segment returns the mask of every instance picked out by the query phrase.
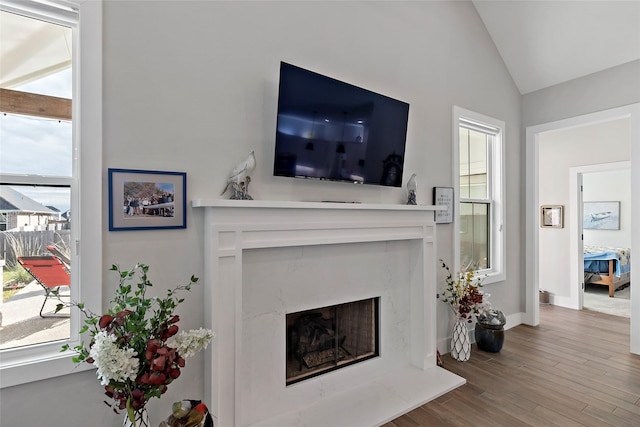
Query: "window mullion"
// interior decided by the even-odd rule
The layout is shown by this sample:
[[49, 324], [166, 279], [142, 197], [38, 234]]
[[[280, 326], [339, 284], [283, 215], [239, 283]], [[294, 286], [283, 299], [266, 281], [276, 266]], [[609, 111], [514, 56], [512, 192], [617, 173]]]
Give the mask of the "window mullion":
[[28, 185], [52, 187], [69, 187], [73, 185], [75, 181], [74, 177], [52, 177], [37, 175], [2, 174], [0, 174], [0, 184], [7, 185]]
[[491, 202], [492, 201], [488, 199], [476, 198], [462, 198], [462, 196], [460, 199], [460, 203], [466, 203], [485, 204], [490, 204]]

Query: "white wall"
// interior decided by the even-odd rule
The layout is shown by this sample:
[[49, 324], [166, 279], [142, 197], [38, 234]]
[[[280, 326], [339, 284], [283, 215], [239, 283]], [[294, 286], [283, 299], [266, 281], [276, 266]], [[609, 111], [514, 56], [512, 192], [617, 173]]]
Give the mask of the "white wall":
[[[431, 187], [452, 185], [452, 105], [458, 106], [506, 121], [506, 188], [507, 282], [487, 286], [494, 305], [509, 315], [523, 311], [523, 256], [521, 250], [521, 187], [520, 96], [471, 2], [260, 2], [106, 1], [104, 5], [104, 123], [103, 174], [110, 167], [188, 172], [188, 198], [218, 198], [227, 172], [253, 148], [258, 160], [251, 187], [253, 198], [267, 200], [357, 200], [374, 203], [405, 203], [403, 189], [343, 185], [272, 177], [279, 61], [286, 61], [411, 103], [405, 171], [419, 175], [418, 203], [431, 204]], [[203, 275], [203, 212], [187, 209], [187, 230], [103, 232], [104, 302], [111, 300], [116, 284], [107, 269], [113, 262], [128, 266], [138, 261], [151, 265], [150, 277], [158, 294], [193, 275]], [[52, 427], [77, 425], [114, 426], [119, 420], [101, 401], [101, 388], [92, 371], [2, 390], [2, 425], [47, 425]], [[186, 369], [161, 400], [153, 400], [149, 406], [154, 425], [169, 414], [170, 401], [203, 396], [203, 359], [200, 355], [188, 361]], [[182, 328], [199, 327], [203, 322], [202, 289], [195, 288], [180, 309]], [[438, 256], [452, 264], [452, 225], [438, 225]], [[450, 335], [449, 314], [443, 303], [438, 309], [438, 339]], [[47, 402], [41, 411], [32, 411], [34, 401]]]
[[584, 229], [583, 233], [584, 237], [584, 244], [629, 248], [631, 245], [631, 226], [632, 222], [631, 213], [630, 171], [628, 169], [614, 171], [583, 173], [583, 199], [585, 202], [592, 201], [613, 201], [620, 202], [620, 226], [618, 230], [610, 230]]
[[[563, 297], [569, 298], [571, 291], [569, 256], [570, 250], [570, 220], [575, 217], [570, 202], [570, 168], [580, 166], [629, 160], [630, 145], [629, 138], [629, 119], [622, 119], [552, 132], [542, 133], [539, 139], [539, 158], [541, 169], [539, 176], [539, 205], [564, 205], [565, 226], [561, 229], [551, 228], [540, 228], [539, 233], [539, 260], [540, 288], [550, 292], [559, 301]], [[628, 193], [630, 183], [628, 178], [624, 187]], [[590, 200], [585, 193], [584, 200]], [[606, 200], [614, 200], [607, 196]]]

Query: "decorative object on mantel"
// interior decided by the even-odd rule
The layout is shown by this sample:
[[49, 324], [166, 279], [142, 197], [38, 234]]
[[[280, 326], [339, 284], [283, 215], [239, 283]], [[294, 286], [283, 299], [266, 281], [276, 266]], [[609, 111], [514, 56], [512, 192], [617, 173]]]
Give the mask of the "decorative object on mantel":
[[[105, 393], [113, 402], [105, 402], [117, 413], [126, 409], [123, 426], [150, 427], [146, 410], [146, 404], [150, 398], [158, 398], [167, 391], [167, 386], [180, 376], [180, 369], [185, 366], [185, 359], [205, 348], [214, 337], [212, 330], [201, 328], [178, 333], [179, 316], [173, 313], [183, 299], [177, 296], [181, 291], [190, 291], [192, 286], [198, 282], [198, 278], [192, 276], [189, 283], [168, 290], [166, 298], [146, 297], [147, 288], [153, 286], [147, 275], [149, 266], [137, 263], [130, 271], [122, 271], [116, 264], [110, 268], [119, 275], [119, 284], [107, 313], [101, 316], [95, 315], [80, 302], [63, 303], [57, 304], [56, 312], [67, 306], [77, 307], [86, 318], [80, 333], [90, 332], [91, 340], [87, 347], [82, 343], [74, 347], [64, 344], [61, 351], [73, 351], [78, 355], [72, 358], [74, 363], [91, 363], [97, 368], [97, 377], [105, 388]], [[138, 276], [138, 283], [132, 286], [129, 282]]]
[[415, 205], [417, 204], [416, 200], [417, 184], [417, 177], [415, 173], [413, 173], [408, 181], [406, 186], [407, 190], [407, 205]]
[[452, 187], [433, 187], [433, 205], [442, 205], [446, 206], [446, 210], [436, 211], [435, 214], [435, 223], [453, 223], [453, 216], [454, 212], [453, 208], [454, 204], [454, 195]]
[[159, 427], [214, 427], [213, 420], [205, 404], [198, 400], [188, 399], [173, 403], [172, 408], [172, 413], [166, 420], [161, 422]]
[[220, 196], [225, 194], [230, 187], [233, 192], [229, 199], [238, 200], [254, 200], [248, 193], [248, 187], [251, 180], [249, 174], [256, 168], [256, 159], [253, 149], [247, 157], [236, 165], [228, 175], [226, 185]]
[[457, 273], [455, 280], [452, 273], [443, 260], [440, 260], [442, 266], [447, 272], [446, 282], [447, 286], [442, 295], [442, 301], [448, 304], [454, 315], [454, 325], [451, 344], [451, 354], [454, 359], [460, 361], [465, 361], [469, 359], [471, 351], [471, 344], [469, 338], [469, 333], [466, 324], [472, 322], [474, 313], [476, 315], [485, 313], [489, 311], [491, 307], [488, 301], [489, 295], [483, 293], [480, 289], [482, 286], [481, 280], [475, 276], [475, 272], [471, 269]]

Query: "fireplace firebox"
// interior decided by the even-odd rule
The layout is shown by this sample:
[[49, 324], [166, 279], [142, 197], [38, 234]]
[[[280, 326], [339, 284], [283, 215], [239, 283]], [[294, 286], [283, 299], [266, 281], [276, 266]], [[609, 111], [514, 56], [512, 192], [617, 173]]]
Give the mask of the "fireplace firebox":
[[338, 369], [375, 357], [379, 356], [379, 297], [286, 314], [287, 347], [286, 352], [286, 384], [290, 385], [318, 375]]

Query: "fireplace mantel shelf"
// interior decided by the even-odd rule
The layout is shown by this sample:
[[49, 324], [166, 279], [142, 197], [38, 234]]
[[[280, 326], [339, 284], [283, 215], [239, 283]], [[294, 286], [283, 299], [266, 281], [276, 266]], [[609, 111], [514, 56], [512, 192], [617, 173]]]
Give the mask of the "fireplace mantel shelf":
[[252, 208], [275, 209], [308, 209], [349, 210], [414, 211], [435, 211], [446, 210], [446, 206], [434, 205], [414, 205], [392, 204], [378, 204], [351, 202], [325, 202], [303, 201], [268, 201], [246, 200], [212, 199], [194, 199], [192, 202], [192, 207], [204, 208], [208, 207], [225, 208]]
[[[216, 338], [205, 352], [205, 399], [215, 419], [216, 427], [271, 427], [378, 426], [463, 384], [463, 378], [436, 366], [436, 225], [433, 213], [446, 208], [441, 206], [357, 203], [194, 199], [191, 207], [204, 210], [204, 297], [205, 325], [216, 333]], [[374, 297], [380, 297], [380, 356], [355, 365], [287, 386], [285, 382], [285, 316], [289, 313]]]

